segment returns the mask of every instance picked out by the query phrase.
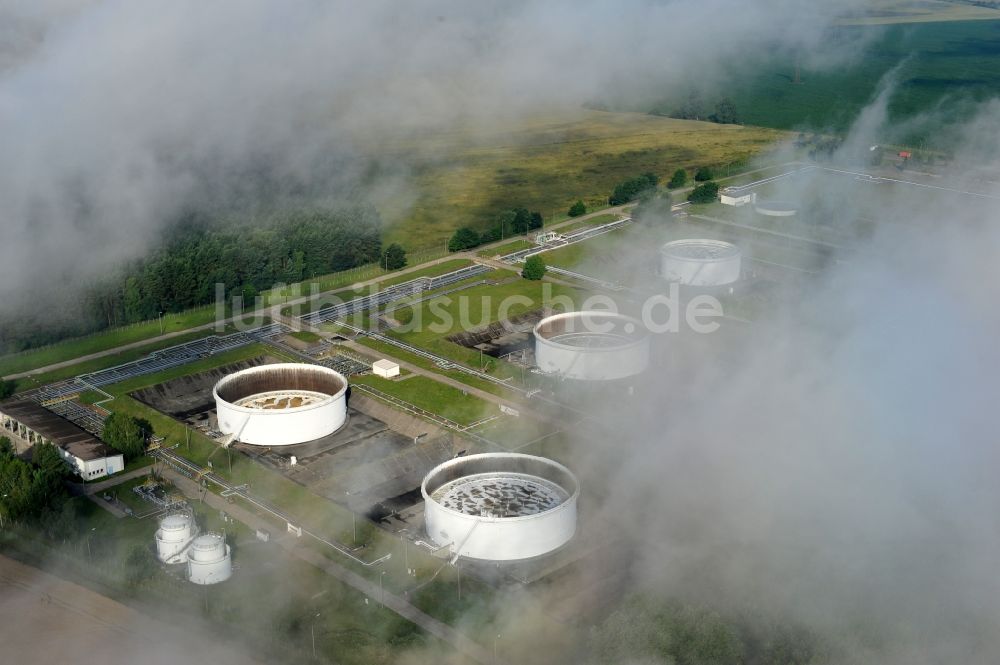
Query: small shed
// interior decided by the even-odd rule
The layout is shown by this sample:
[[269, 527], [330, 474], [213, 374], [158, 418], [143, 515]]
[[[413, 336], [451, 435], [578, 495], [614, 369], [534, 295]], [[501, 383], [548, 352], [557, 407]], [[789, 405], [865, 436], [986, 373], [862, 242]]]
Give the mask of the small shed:
[[381, 359], [374, 362], [372, 366], [372, 370], [375, 375], [385, 378], [389, 378], [397, 376], [400, 374], [400, 367], [398, 363], [385, 359]]

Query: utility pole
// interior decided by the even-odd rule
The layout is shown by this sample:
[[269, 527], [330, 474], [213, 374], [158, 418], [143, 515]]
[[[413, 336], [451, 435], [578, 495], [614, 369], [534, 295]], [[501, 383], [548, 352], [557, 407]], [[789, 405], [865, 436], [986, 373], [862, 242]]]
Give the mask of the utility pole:
[[457, 578], [458, 594], [458, 599], [461, 600], [461, 577], [460, 564], [456, 563]]

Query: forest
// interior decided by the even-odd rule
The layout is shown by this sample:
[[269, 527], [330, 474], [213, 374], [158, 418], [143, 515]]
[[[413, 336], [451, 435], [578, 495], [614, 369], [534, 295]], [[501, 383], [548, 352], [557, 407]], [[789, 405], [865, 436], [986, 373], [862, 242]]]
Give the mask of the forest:
[[346, 208], [301, 210], [248, 221], [191, 219], [169, 227], [157, 249], [141, 259], [113, 267], [89, 285], [77, 308], [62, 324], [53, 323], [52, 317], [25, 311], [0, 322], [0, 354], [44, 345], [68, 337], [157, 318], [161, 312], [175, 312], [214, 302], [217, 284], [224, 285], [227, 293], [239, 292], [250, 298], [280, 282], [289, 284], [379, 260], [381, 249], [381, 219], [372, 206], [360, 205]]

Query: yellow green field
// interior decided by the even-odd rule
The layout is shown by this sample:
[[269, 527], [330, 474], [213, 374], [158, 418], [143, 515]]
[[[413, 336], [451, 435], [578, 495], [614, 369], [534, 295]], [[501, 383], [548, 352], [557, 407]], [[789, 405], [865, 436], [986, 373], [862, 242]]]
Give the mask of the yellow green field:
[[842, 23], [849, 24], [884, 25], [902, 23], [915, 23], [976, 20], [993, 20], [1000, 19], [1000, 10], [987, 7], [977, 6], [972, 3], [959, 0], [870, 0], [865, 12], [845, 18]]
[[578, 199], [583, 199], [591, 210], [606, 204], [606, 198], [616, 182], [650, 170], [666, 180], [675, 169], [740, 162], [766, 150], [785, 135], [777, 130], [681, 120], [640, 114], [578, 110], [567, 114], [519, 121], [516, 127], [495, 127], [485, 132], [466, 129], [424, 135], [418, 140], [385, 141], [373, 148], [388, 161], [414, 164], [405, 193], [384, 199], [377, 204], [387, 223], [387, 242], [398, 242], [412, 249], [443, 246], [458, 225], [487, 228], [500, 210], [521, 206], [541, 212], [548, 223]]

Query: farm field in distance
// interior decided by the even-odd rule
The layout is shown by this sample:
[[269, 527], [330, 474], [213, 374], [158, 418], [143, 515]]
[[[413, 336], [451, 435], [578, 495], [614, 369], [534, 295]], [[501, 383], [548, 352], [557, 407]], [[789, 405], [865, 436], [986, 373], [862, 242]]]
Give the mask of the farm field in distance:
[[995, 20], [1000, 18], [1000, 9], [977, 5], [974, 1], [936, 0], [869, 0], [869, 8], [846, 16], [842, 22], [846, 24], [879, 25], [934, 22], [980, 20]]

